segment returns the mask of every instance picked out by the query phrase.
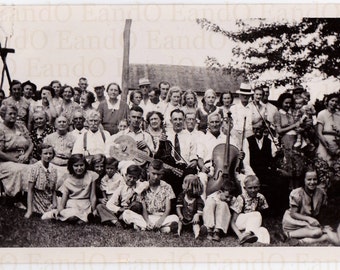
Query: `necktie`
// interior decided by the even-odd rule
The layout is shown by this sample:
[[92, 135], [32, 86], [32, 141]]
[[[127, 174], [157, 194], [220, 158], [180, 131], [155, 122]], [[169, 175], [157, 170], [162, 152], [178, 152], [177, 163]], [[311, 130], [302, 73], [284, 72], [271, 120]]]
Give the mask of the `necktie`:
[[179, 141], [177, 132], [175, 136], [174, 147], [174, 151], [175, 149], [174, 156], [175, 160], [178, 161], [181, 159], [180, 155], [181, 153]]

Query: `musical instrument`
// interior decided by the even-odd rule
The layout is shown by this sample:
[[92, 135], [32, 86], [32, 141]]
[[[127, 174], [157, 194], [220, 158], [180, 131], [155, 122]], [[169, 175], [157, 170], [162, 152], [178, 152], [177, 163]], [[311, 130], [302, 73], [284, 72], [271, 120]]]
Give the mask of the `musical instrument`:
[[231, 187], [236, 182], [235, 175], [235, 171], [239, 164], [238, 155], [239, 157], [239, 151], [237, 147], [233, 145], [230, 145], [230, 140], [231, 118], [231, 114], [232, 113], [228, 112], [227, 122], [228, 126], [228, 131], [226, 135], [226, 143], [219, 144], [214, 148], [212, 157], [214, 170], [214, 174], [212, 178], [210, 178], [207, 184], [207, 196], [212, 193], [221, 189], [227, 182], [231, 183]]
[[[127, 135], [123, 135], [119, 137], [114, 141], [115, 144], [110, 147], [110, 155], [119, 161], [126, 160], [132, 160], [138, 165], [143, 165], [146, 161], [150, 162], [154, 160], [153, 158], [149, 156], [149, 151], [141, 150], [137, 148], [137, 144], [135, 140], [131, 137]], [[176, 176], [183, 177], [183, 170], [178, 169], [165, 163], [163, 163], [164, 168], [172, 171]]]

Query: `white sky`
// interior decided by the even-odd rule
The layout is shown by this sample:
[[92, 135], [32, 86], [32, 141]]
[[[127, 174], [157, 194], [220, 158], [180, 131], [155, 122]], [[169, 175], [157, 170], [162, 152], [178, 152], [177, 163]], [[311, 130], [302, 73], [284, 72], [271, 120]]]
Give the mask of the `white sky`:
[[[123, 32], [125, 18], [132, 18], [130, 63], [144, 63], [203, 66], [206, 56], [216, 56], [221, 63], [227, 63], [231, 56], [231, 51], [233, 44], [221, 35], [202, 30], [195, 22], [196, 18], [208, 18], [228, 30], [234, 29], [234, 22], [236, 18], [268, 18], [277, 19], [284, 18], [290, 20], [304, 16], [326, 16], [340, 17], [340, 6], [335, 4], [302, 6], [294, 5], [249, 5], [245, 4], [235, 5], [173, 5], [97, 5], [87, 6], [83, 5], [73, 6], [14, 6], [0, 7], [0, 42], [4, 46], [5, 36], [9, 37], [8, 47], [16, 49], [16, 53], [7, 55], [12, 79], [25, 81], [29, 79], [40, 87], [47, 84], [52, 80], [56, 79], [76, 87], [79, 77], [84, 76], [88, 78], [90, 86], [101, 84], [107, 84], [113, 81], [121, 83], [121, 74], [123, 50]], [[7, 90], [9, 86], [5, 85], [3, 89]]]
[[1, 7], [2, 16], [0, 38], [0, 42], [4, 46], [5, 36], [9, 37], [7, 47], [16, 49], [16, 53], [7, 55], [12, 79], [18, 79], [22, 81], [29, 79], [41, 87], [54, 79], [58, 79], [63, 83], [76, 85], [79, 77], [84, 76], [88, 78], [91, 86], [99, 83], [106, 84], [112, 81], [121, 82], [121, 73], [123, 50], [123, 33], [125, 18], [132, 18], [130, 59], [130, 63], [145, 63], [204, 66], [204, 58], [208, 55], [227, 60], [231, 55], [231, 43], [221, 36], [202, 30], [195, 21], [196, 17], [208, 16], [219, 11], [216, 7], [211, 6], [203, 12], [204, 7], [190, 8], [178, 5], [164, 6], [150, 6], [31, 6]]

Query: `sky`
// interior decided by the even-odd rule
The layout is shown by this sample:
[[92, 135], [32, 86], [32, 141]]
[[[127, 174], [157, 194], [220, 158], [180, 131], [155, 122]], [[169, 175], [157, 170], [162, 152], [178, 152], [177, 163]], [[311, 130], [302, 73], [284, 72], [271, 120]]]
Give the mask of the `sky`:
[[[1, 22], [0, 41], [3, 47], [7, 36], [7, 47], [16, 49], [15, 55], [10, 53], [7, 57], [12, 79], [17, 79], [23, 81], [30, 79], [40, 87], [55, 79], [67, 84], [76, 85], [79, 78], [83, 76], [88, 78], [90, 86], [115, 81], [121, 83], [121, 76], [123, 49], [123, 31], [126, 18], [132, 18], [130, 54], [130, 63], [166, 64], [198, 66], [204, 66], [204, 61], [207, 55], [214, 56], [226, 60], [231, 57], [231, 42], [219, 35], [202, 30], [195, 20], [196, 16], [206, 16], [219, 10], [214, 7], [203, 12], [202, 7], [194, 9], [179, 5], [163, 6], [86, 6], [81, 6], [28, 6], [2, 7], [1, 14]], [[225, 24], [232, 24], [228, 19]]]
[[[12, 79], [17, 79], [21, 81], [31, 80], [40, 88], [56, 79], [65, 84], [76, 86], [80, 77], [88, 78], [90, 89], [94, 86], [116, 82], [121, 83], [121, 79], [123, 48], [123, 32], [125, 19], [132, 18], [130, 56], [130, 63], [205, 66], [204, 62], [207, 56], [213, 56], [223, 63], [227, 63], [232, 55], [233, 43], [221, 35], [205, 31], [195, 22], [195, 18], [206, 18], [215, 22], [227, 30], [235, 30], [235, 20], [239, 18], [269, 18], [273, 20], [284, 18], [288, 20], [298, 19], [304, 16], [339, 16], [339, 10], [334, 4], [305, 6], [289, 5], [250, 5], [246, 4], [234, 5], [185, 5], [181, 4], [163, 5], [67, 5], [55, 6], [51, 5], [5, 6], [0, 7], [0, 42], [3, 47], [7, 36], [7, 47], [16, 49], [15, 54], [9, 54], [7, 60]], [[327, 87], [326, 91], [333, 91], [333, 87]], [[3, 88], [8, 91], [7, 81]], [[320, 89], [319, 85], [311, 88]]]

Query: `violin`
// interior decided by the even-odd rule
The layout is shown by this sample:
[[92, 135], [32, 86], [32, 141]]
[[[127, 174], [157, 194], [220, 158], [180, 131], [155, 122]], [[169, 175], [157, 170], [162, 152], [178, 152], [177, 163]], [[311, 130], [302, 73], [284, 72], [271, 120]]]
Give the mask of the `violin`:
[[228, 112], [228, 117], [224, 121], [226, 122], [227, 126], [226, 142], [218, 145], [214, 148], [212, 157], [212, 161], [214, 169], [214, 175], [208, 180], [207, 187], [207, 196], [216, 191], [223, 189], [224, 186], [229, 186], [233, 187], [236, 183], [235, 174], [236, 168], [238, 168], [240, 161], [238, 157], [240, 152], [236, 146], [230, 144], [231, 115], [231, 112]]

